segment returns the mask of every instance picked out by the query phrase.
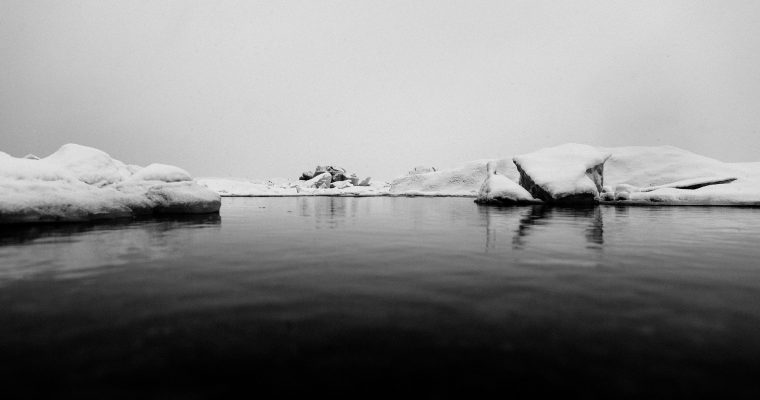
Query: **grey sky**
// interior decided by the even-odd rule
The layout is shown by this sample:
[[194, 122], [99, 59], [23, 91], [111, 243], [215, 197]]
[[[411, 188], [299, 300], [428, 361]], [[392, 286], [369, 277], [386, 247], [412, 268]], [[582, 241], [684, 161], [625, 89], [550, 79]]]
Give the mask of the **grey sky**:
[[760, 145], [760, 1], [389, 1], [60, 1], [0, 0], [0, 150], [16, 155], [32, 152], [45, 156], [67, 141], [97, 147], [124, 161], [141, 164], [161, 162], [179, 165], [197, 176], [293, 177], [317, 164], [333, 163], [363, 175], [392, 178], [421, 163], [443, 167], [474, 159], [503, 157], [569, 141], [608, 146], [671, 144], [727, 161], [759, 161]]

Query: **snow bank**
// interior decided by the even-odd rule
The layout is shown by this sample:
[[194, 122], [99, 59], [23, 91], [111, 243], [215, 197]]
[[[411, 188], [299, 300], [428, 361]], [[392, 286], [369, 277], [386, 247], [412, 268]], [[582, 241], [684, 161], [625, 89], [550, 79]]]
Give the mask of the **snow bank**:
[[395, 195], [418, 196], [477, 196], [487, 175], [487, 165], [492, 162], [499, 174], [517, 182], [519, 174], [514, 164], [508, 159], [501, 159], [493, 160], [485, 159], [470, 162], [455, 168], [445, 169], [424, 173], [411, 173], [393, 180], [390, 185], [390, 194]]
[[185, 171], [168, 165], [154, 164], [144, 169], [127, 165], [110, 157], [107, 153], [85, 146], [67, 144], [51, 155], [42, 159], [15, 158], [3, 153], [0, 157], [0, 223], [74, 221], [86, 221], [102, 219], [125, 218], [148, 214], [205, 213], [219, 212], [220, 200], [217, 194], [196, 184]]
[[547, 201], [593, 201], [598, 197], [603, 185], [603, 170], [605, 161], [610, 157], [609, 153], [601, 151], [591, 146], [579, 144], [565, 144], [514, 157], [513, 160], [520, 174], [520, 185], [527, 189], [534, 197]]

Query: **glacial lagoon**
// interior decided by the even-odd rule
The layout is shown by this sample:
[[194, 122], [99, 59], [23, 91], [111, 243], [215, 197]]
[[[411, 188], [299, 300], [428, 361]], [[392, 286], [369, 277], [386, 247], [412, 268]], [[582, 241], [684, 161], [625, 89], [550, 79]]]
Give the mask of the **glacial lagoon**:
[[584, 208], [478, 206], [469, 198], [410, 198], [292, 197], [288, 198], [223, 198], [221, 214], [107, 223], [12, 226], [0, 226], [0, 380], [7, 391], [30, 395], [56, 393], [73, 397], [218, 395], [240, 390], [255, 394], [302, 394], [325, 393], [361, 397], [416, 393], [433, 398], [495, 389], [506, 396], [549, 394], [628, 397], [715, 396], [758, 397], [760, 390], [760, 211], [756, 208], [599, 206]]

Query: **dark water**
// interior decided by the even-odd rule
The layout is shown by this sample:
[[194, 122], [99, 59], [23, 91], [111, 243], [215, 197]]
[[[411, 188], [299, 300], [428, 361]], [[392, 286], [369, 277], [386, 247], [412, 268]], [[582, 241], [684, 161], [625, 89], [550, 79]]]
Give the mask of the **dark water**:
[[221, 216], [146, 221], [114, 224], [0, 228], [0, 391], [6, 394], [42, 394], [75, 397], [212, 397], [241, 391], [250, 395], [330, 394], [357, 398], [414, 395], [436, 398], [494, 391], [500, 397], [552, 394], [567, 397], [759, 397], [760, 381], [760, 210], [723, 208], [494, 208], [475, 205], [471, 199], [432, 198], [320, 198], [225, 198]]

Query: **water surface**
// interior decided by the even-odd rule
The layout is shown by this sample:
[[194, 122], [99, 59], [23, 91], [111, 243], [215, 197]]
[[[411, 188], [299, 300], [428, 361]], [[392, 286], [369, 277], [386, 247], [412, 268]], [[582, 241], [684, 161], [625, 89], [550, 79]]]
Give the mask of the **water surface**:
[[225, 198], [221, 215], [94, 225], [78, 224], [0, 228], [0, 376], [7, 389], [29, 394], [55, 392], [75, 397], [130, 396], [215, 396], [237, 390], [282, 394], [327, 392], [359, 397], [412, 393], [434, 398], [497, 389], [505, 395], [559, 394], [592, 397], [695, 397], [725, 395], [757, 398], [760, 364], [760, 211], [754, 209], [689, 207], [502, 208], [481, 206], [463, 198]]

